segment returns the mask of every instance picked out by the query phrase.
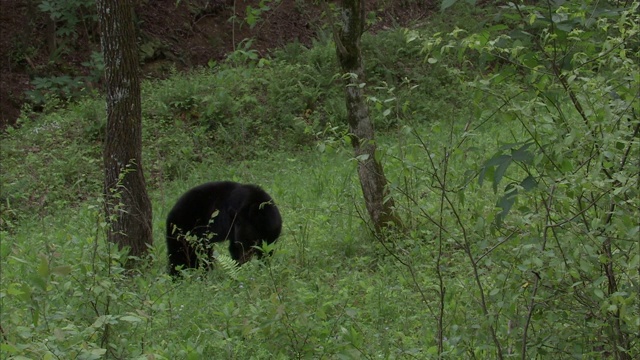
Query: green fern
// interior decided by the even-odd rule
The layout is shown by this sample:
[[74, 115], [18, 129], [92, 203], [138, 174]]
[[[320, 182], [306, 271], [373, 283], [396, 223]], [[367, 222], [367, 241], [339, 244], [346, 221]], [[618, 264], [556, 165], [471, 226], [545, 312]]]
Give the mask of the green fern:
[[237, 262], [227, 254], [217, 254], [216, 260], [220, 266], [229, 277], [237, 281], [239, 271], [239, 267]]

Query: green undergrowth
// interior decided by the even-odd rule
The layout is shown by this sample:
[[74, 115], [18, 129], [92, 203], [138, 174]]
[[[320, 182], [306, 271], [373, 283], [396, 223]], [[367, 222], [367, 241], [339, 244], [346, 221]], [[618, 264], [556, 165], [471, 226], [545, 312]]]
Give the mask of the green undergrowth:
[[[3, 356], [31, 358], [53, 357], [72, 358], [254, 358], [359, 357], [371, 337], [383, 345], [375, 352], [397, 353], [402, 342], [400, 354], [419, 352], [424, 340], [434, 335], [425, 327], [421, 339], [401, 333], [406, 321], [396, 316], [411, 312], [410, 303], [420, 303], [392, 262], [387, 262], [363, 222], [365, 211], [346, 132], [344, 100], [333, 45], [319, 43], [310, 49], [292, 45], [260, 63], [243, 59], [143, 84], [143, 163], [153, 207], [154, 243], [145, 267], [131, 275], [121, 267], [124, 255], [105, 242], [105, 225], [101, 210], [102, 166], [101, 151], [105, 120], [103, 98], [88, 98], [77, 103], [61, 104], [53, 99], [43, 114], [27, 114], [18, 128], [3, 135], [2, 208], [2, 324], [7, 330], [7, 341], [0, 345]], [[209, 274], [196, 273], [183, 281], [174, 282], [165, 274], [167, 265], [163, 231], [167, 212], [184, 190], [204, 182], [222, 179], [259, 184], [274, 197], [284, 217], [284, 230], [273, 257], [266, 262], [252, 262], [238, 269], [227, 266], [225, 245], [217, 246], [220, 262]], [[406, 44], [402, 30], [365, 38], [365, 50], [369, 55], [371, 116], [380, 130], [390, 132], [389, 143], [405, 119], [424, 124], [433, 121], [438, 113], [453, 119], [456, 111], [446, 104], [455, 91], [435, 85], [450, 81], [446, 71], [438, 78], [418, 74], [423, 67], [419, 44]], [[421, 314], [412, 314], [411, 327], [420, 328]], [[389, 292], [388, 283], [397, 283], [398, 292]]]
[[[101, 141], [104, 128], [103, 99], [89, 99], [60, 108], [54, 100], [44, 114], [25, 116], [20, 127], [2, 135], [1, 255], [2, 261], [0, 355], [15, 359], [210, 359], [482, 359], [491, 358], [626, 359], [640, 356], [638, 284], [640, 218], [638, 188], [638, 66], [636, 8], [589, 13], [584, 8], [558, 7], [551, 16], [534, 4], [486, 18], [487, 27], [478, 34], [457, 21], [458, 28], [436, 33], [433, 29], [397, 30], [364, 38], [368, 101], [378, 133], [378, 151], [403, 227], [377, 236], [370, 229], [344, 119], [344, 103], [332, 45], [319, 43], [309, 50], [294, 44], [268, 59], [257, 59], [245, 51], [234, 54], [229, 62], [143, 85], [144, 166], [153, 207], [154, 242], [142, 269], [124, 270], [125, 255], [106, 242], [101, 200]], [[222, 179], [259, 184], [273, 196], [283, 216], [284, 229], [271, 258], [235, 267], [222, 244], [218, 246], [213, 271], [195, 271], [175, 282], [168, 277], [163, 230], [167, 213], [181, 193], [202, 182]], [[566, 50], [567, 61], [557, 62], [557, 53]]]
[[[188, 176], [198, 167], [213, 160], [229, 164], [239, 160], [262, 158], [274, 151], [299, 152], [314, 146], [317, 142], [344, 135], [346, 110], [333, 45], [319, 43], [308, 49], [298, 44], [285, 47], [271, 58], [258, 60], [239, 53], [222, 64], [212, 64], [212, 68], [195, 70], [188, 74], [174, 73], [167, 80], [145, 81], [142, 88], [143, 146], [143, 165], [148, 185], [152, 189]], [[45, 215], [61, 208], [77, 206], [81, 202], [98, 195], [102, 187], [101, 153], [106, 121], [103, 98], [95, 97], [68, 104], [51, 97], [43, 113], [24, 113], [17, 129], [8, 129], [0, 141], [2, 162], [0, 197], [0, 229], [9, 230], [27, 214]], [[442, 70], [438, 76], [416, 75], [425, 67], [419, 54], [420, 45], [406, 43], [402, 29], [364, 38], [364, 46], [368, 59], [371, 115], [379, 130], [395, 129], [406, 119], [420, 113], [419, 122], [432, 122], [438, 109], [448, 108], [447, 102], [455, 98], [450, 76]]]

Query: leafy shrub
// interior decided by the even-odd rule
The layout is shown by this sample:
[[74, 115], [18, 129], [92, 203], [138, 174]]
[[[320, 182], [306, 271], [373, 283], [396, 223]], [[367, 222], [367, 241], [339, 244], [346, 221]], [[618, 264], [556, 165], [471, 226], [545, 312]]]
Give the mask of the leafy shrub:
[[[546, 6], [509, 4], [494, 24], [478, 33], [466, 33], [462, 30], [424, 37], [424, 51], [430, 64], [441, 64], [465, 81], [472, 95], [475, 115], [459, 134], [452, 125], [449, 144], [437, 159], [433, 159], [438, 152], [419, 131], [408, 130], [417, 136], [429, 159], [426, 174], [433, 178], [428, 191], [439, 197], [440, 210], [419, 209], [413, 217], [438, 226], [431, 231], [438, 247], [436, 273], [440, 282], [437, 321], [456, 316], [445, 308], [451, 299], [445, 300], [449, 271], [441, 267], [452, 249], [462, 249], [475, 279], [474, 296], [478, 301], [478, 315], [492, 320], [475, 319], [486, 335], [482, 342], [492, 345], [491, 353], [477, 348], [463, 333], [460, 345], [472, 354], [504, 358], [518, 345], [521, 357], [546, 356], [550, 348], [574, 356], [605, 356], [612, 353], [618, 359], [633, 359], [640, 353], [634, 331], [639, 319], [636, 281], [631, 280], [640, 260], [637, 240], [640, 203], [637, 194], [638, 137], [640, 126], [638, 102], [638, 54], [629, 40], [639, 33], [637, 4], [619, 9], [589, 2], [587, 7], [566, 3]], [[495, 137], [496, 151], [483, 159], [475, 156], [474, 139], [491, 128]], [[495, 205], [476, 199], [485, 181], [491, 181], [496, 200]], [[459, 71], [466, 68], [443, 60], [453, 54], [464, 64], [480, 58], [478, 71]], [[444, 354], [448, 350], [444, 332], [463, 329], [442, 328], [438, 352]], [[468, 173], [457, 178], [453, 165], [465, 161], [469, 167]], [[407, 161], [407, 172], [423, 173]], [[419, 199], [411, 196], [407, 204], [421, 204]]]
[[89, 61], [82, 63], [87, 69], [89, 75], [77, 76], [64, 75], [60, 76], [37, 77], [30, 82], [35, 88], [26, 92], [30, 99], [32, 105], [51, 108], [52, 97], [58, 99], [76, 101], [84, 96], [91, 95], [93, 91], [99, 88], [104, 70], [104, 66], [102, 54], [98, 52], [93, 52]]

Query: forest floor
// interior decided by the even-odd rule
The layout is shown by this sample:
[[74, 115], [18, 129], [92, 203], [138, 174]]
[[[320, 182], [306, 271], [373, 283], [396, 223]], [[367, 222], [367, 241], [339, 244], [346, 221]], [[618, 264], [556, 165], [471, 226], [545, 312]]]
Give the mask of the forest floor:
[[[206, 65], [212, 60], [222, 60], [244, 39], [252, 39], [251, 47], [264, 57], [272, 50], [293, 42], [309, 45], [329, 26], [321, 6], [315, 2], [305, 2], [293, 0], [272, 1], [269, 9], [259, 14], [259, 20], [252, 28], [245, 22], [248, 7], [259, 9], [260, 0], [157, 0], [153, 1], [137, 1], [136, 13], [140, 31], [140, 44], [143, 75], [148, 78], [161, 78], [173, 68], [183, 70]], [[99, 31], [95, 20], [84, 21], [75, 27], [75, 33], [65, 37], [53, 34], [66, 24], [53, 22], [47, 14], [39, 9], [39, 2], [30, 0], [0, 2], [0, 48], [3, 49], [0, 61], [0, 129], [15, 124], [22, 107], [28, 100], [26, 92], [34, 88], [33, 79], [60, 76], [86, 76], [92, 69], [85, 64], [91, 59], [91, 53], [99, 51]], [[423, 20], [436, 10], [439, 1], [406, 1], [370, 0], [367, 5], [368, 14], [375, 14], [370, 31], [405, 25]], [[101, 88], [99, 84], [86, 84], [90, 87]], [[93, 10], [81, 8], [87, 13]]]

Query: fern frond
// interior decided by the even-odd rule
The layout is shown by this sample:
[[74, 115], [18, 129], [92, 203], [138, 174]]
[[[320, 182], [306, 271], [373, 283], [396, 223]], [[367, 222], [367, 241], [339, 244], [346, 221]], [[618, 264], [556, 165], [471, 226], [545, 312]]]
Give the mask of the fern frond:
[[237, 280], [238, 275], [239, 271], [239, 267], [237, 262], [227, 254], [218, 254], [216, 258], [217, 261], [220, 266], [229, 277], [235, 280]]

